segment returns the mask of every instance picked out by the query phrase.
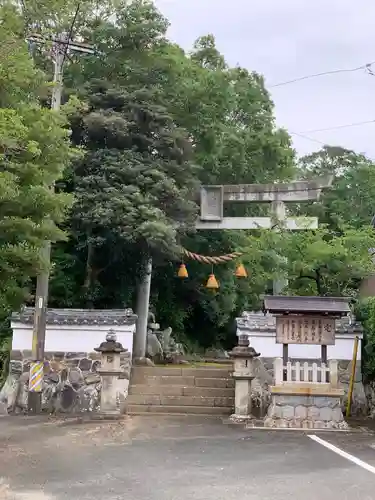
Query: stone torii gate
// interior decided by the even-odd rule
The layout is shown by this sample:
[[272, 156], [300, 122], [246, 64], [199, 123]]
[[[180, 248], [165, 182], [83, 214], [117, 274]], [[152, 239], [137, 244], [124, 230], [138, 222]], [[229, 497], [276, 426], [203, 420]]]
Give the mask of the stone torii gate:
[[[319, 199], [322, 190], [331, 186], [332, 177], [306, 181], [297, 181], [288, 183], [268, 184], [215, 185], [202, 186], [200, 196], [200, 203], [201, 211], [200, 218], [195, 225], [198, 230], [226, 230], [272, 229], [278, 231], [282, 228], [293, 230], [317, 229], [319, 220], [315, 217], [287, 217], [285, 203], [316, 201]], [[270, 203], [270, 217], [224, 217], [224, 206], [225, 202], [248, 203]], [[274, 282], [273, 291], [274, 295], [279, 295], [286, 284], [285, 280], [278, 280]]]
[[[285, 203], [317, 201], [322, 190], [331, 186], [332, 177], [308, 181], [297, 181], [288, 183], [262, 184], [218, 185], [208, 185], [202, 186], [200, 194], [200, 206], [201, 210], [200, 217], [196, 223], [196, 230], [234, 230], [267, 229], [278, 231], [282, 227], [291, 230], [316, 229], [319, 221], [314, 217], [287, 217]], [[152, 262], [151, 257], [147, 263], [143, 280], [139, 287], [137, 308], [136, 313], [138, 317], [133, 347], [133, 355], [135, 360], [145, 357], [147, 336], [147, 323], [151, 282]], [[271, 203], [271, 217], [224, 217], [224, 202], [253, 203]], [[274, 295], [279, 295], [286, 284], [286, 280], [275, 280], [273, 288]]]

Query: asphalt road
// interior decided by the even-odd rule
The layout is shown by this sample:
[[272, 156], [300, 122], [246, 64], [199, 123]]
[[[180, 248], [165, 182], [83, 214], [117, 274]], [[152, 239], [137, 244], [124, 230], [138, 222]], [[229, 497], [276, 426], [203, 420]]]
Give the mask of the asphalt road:
[[[132, 418], [122, 423], [59, 426], [54, 423], [42, 424], [37, 421], [0, 419], [0, 500], [113, 500], [118, 499], [141, 500], [329, 500], [339, 498], [343, 500], [373, 500], [375, 496], [375, 435], [370, 432], [316, 434], [323, 442], [316, 442], [304, 433], [285, 431], [245, 430], [239, 427], [230, 427], [215, 420], [164, 418], [148, 418]], [[325, 446], [334, 445], [333, 451]], [[340, 451], [350, 455], [340, 456]]]

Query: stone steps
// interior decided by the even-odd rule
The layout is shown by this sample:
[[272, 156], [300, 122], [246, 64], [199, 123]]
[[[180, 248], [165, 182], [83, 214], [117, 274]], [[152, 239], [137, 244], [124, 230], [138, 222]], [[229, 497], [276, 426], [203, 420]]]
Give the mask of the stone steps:
[[232, 365], [216, 367], [211, 366], [207, 367], [185, 367], [182, 364], [182, 367], [171, 365], [171, 367], [165, 366], [133, 366], [134, 375], [143, 375], [147, 376], [154, 375], [163, 376], [161, 375], [172, 376], [170, 375], [179, 376], [186, 376], [203, 377], [216, 378], [225, 377], [232, 372]]
[[158, 386], [167, 385], [189, 387], [214, 388], [234, 388], [234, 381], [228, 378], [196, 378], [192, 376], [187, 377], [183, 376], [177, 377], [173, 375], [171, 376], [149, 376], [147, 379], [143, 378], [141, 380], [137, 377], [131, 380], [133, 384], [140, 385]]
[[134, 404], [172, 406], [195, 406], [218, 407], [232, 407], [234, 404], [234, 397], [208, 397], [200, 396], [202, 397], [186, 396], [171, 396], [134, 394], [128, 396], [128, 404]]
[[234, 397], [234, 387], [208, 387], [192, 386], [170, 385], [158, 385], [136, 384], [130, 386], [129, 395], [140, 395], [138, 394], [147, 395], [174, 396], [218, 397]]
[[195, 368], [189, 367], [132, 367], [131, 383], [127, 400], [127, 413], [132, 414], [156, 414], [224, 416], [229, 415], [233, 412], [234, 400], [234, 381], [231, 377], [231, 365], [221, 367], [199, 367]]
[[233, 414], [233, 408], [212, 407], [196, 406], [186, 406], [182, 407], [178, 406], [162, 406], [146, 405], [128, 404], [127, 409], [127, 413], [130, 415], [154, 414], [173, 415], [190, 415], [213, 416], [225, 416]]

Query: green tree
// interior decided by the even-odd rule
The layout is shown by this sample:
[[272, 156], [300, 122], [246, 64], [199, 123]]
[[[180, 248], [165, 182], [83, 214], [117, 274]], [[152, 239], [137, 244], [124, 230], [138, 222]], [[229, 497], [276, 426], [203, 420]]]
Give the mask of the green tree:
[[30, 280], [44, 263], [40, 261], [39, 249], [45, 238], [54, 241], [63, 238], [63, 234], [56, 225], [62, 220], [69, 196], [55, 193], [48, 187], [60, 177], [73, 154], [70, 144], [69, 135], [65, 118], [39, 106], [38, 98], [46, 84], [43, 74], [35, 68], [22, 38], [18, 38], [14, 30], [18, 25], [18, 19], [12, 10], [7, 9], [0, 27], [0, 217], [0, 312], [8, 312], [10, 308], [18, 308], [30, 289]]
[[364, 382], [372, 385], [375, 379], [375, 297], [370, 297], [357, 305], [355, 312], [357, 321], [360, 321], [364, 329], [364, 337], [362, 343], [362, 361], [361, 363]]
[[[319, 201], [297, 207], [297, 212], [318, 217], [322, 230], [302, 235], [294, 235], [291, 245], [295, 249], [292, 258], [295, 262], [292, 274], [298, 279], [294, 283], [298, 289], [305, 286], [312, 293], [327, 295], [335, 294], [357, 296], [358, 289], [362, 280], [374, 271], [373, 258], [370, 251], [374, 246], [374, 232], [370, 225], [374, 213], [373, 204], [375, 193], [375, 171], [373, 162], [365, 156], [340, 147], [326, 146], [319, 151], [303, 157], [300, 161], [301, 176], [308, 179], [325, 176], [332, 176], [332, 187], [322, 192]], [[299, 272], [308, 278], [297, 278]]]
[[[203, 167], [199, 176], [201, 183], [216, 184], [262, 182], [284, 180], [293, 176], [294, 160], [289, 138], [284, 131], [276, 129], [273, 116], [273, 106], [260, 76], [240, 68], [229, 68], [215, 46], [215, 41], [211, 35], [197, 40], [190, 60], [186, 58], [178, 65], [169, 65], [172, 85], [165, 86], [174, 105], [175, 116], [190, 132], [194, 138], [196, 162]], [[233, 318], [245, 307], [255, 307], [259, 305], [259, 293], [263, 293], [267, 287], [273, 269], [264, 269], [261, 262], [257, 264], [252, 262], [250, 286], [234, 277], [234, 265], [218, 266], [215, 271], [221, 285], [219, 294], [208, 294], [203, 285], [209, 272], [208, 266], [189, 264], [193, 278], [185, 285], [173, 279], [173, 271], [165, 266], [161, 271], [163, 283], [167, 274], [171, 289], [167, 304], [174, 304], [169, 309], [169, 316], [185, 317], [185, 329], [191, 336], [200, 337], [201, 342], [212, 342], [216, 339], [225, 338], [232, 330]], [[264, 232], [257, 236], [241, 232], [226, 231], [198, 232], [199, 233], [183, 242], [192, 251], [210, 255], [221, 254], [267, 241], [267, 236]], [[229, 206], [225, 208], [228, 215], [255, 215], [261, 213], [262, 207]], [[180, 88], [176, 98], [172, 98], [172, 88]], [[253, 276], [264, 276], [260, 286]], [[185, 304], [195, 304], [188, 311]], [[162, 301], [158, 301], [159, 308], [163, 307]], [[176, 309], [175, 303], [182, 305]], [[198, 329], [196, 325], [205, 325]], [[185, 113], [186, 108], [192, 113]]]
[[[273, 270], [251, 261], [258, 284], [251, 289], [243, 282], [239, 283], [233, 275], [234, 265], [222, 266], [215, 269], [221, 284], [220, 293], [209, 296], [203, 285], [210, 271], [205, 266], [191, 265], [191, 281], [183, 284], [174, 277], [178, 260], [172, 261], [170, 256], [177, 243], [203, 254], [222, 254], [246, 247], [263, 248], [267, 240], [266, 232], [251, 236], [240, 232], [210, 232], [188, 234], [181, 220], [190, 222], [193, 216], [191, 186], [196, 181], [202, 183], [247, 183], [285, 180], [294, 177], [294, 155], [288, 134], [275, 126], [272, 103], [261, 76], [241, 68], [230, 68], [216, 47], [214, 38], [210, 35], [200, 38], [189, 55], [166, 38], [168, 23], [151, 2], [136, 0], [113, 8], [111, 17], [90, 16], [77, 30], [84, 39], [93, 43], [100, 54], [66, 61], [64, 102], [77, 92], [87, 105], [69, 112], [73, 142], [89, 149], [84, 159], [65, 172], [64, 182], [58, 187], [77, 195], [68, 228], [71, 238], [54, 249], [55, 268], [51, 288], [51, 305], [91, 304], [96, 307], [112, 307], [129, 302], [133, 296], [135, 277], [140, 271], [140, 247], [154, 253], [154, 269], [152, 299], [161, 321], [192, 335], [201, 329], [203, 318], [207, 342], [227, 334], [227, 326], [247, 301], [255, 306], [259, 301], [257, 295], [266, 289]], [[188, 163], [174, 172], [171, 168], [175, 137], [170, 141], [170, 128], [164, 139], [170, 143], [151, 166], [150, 148], [141, 150], [133, 129], [145, 111], [159, 117], [164, 115], [173, 126], [173, 133], [182, 134], [183, 142], [180, 153]], [[179, 206], [183, 200], [183, 208], [176, 209], [176, 203], [160, 203], [156, 196], [155, 172], [166, 174], [159, 184]], [[239, 215], [261, 213], [262, 209], [228, 206], [228, 213]], [[116, 110], [117, 98], [133, 100], [120, 110]], [[144, 168], [145, 176], [134, 179], [133, 173]], [[56, 24], [53, 15], [50, 21], [42, 16], [44, 25]], [[47, 63], [38, 56], [37, 61], [44, 69]], [[143, 225], [147, 218], [152, 222], [150, 230]], [[178, 195], [174, 190], [171, 180], [178, 186]], [[147, 138], [156, 132], [148, 128]], [[82, 285], [89, 284], [89, 294]], [[73, 18], [74, 8], [67, 18]], [[176, 220], [180, 223], [176, 234]], [[155, 137], [151, 141], [153, 149]]]
[[[101, 223], [100, 239], [95, 240], [94, 264], [94, 271], [89, 302], [96, 306], [115, 306], [131, 300], [134, 288], [134, 278], [140, 270], [139, 253], [130, 259], [132, 248], [138, 248], [140, 232], [134, 229], [137, 216], [123, 237], [120, 220], [130, 220], [138, 210], [139, 199], [135, 200], [125, 191], [133, 186], [148, 196], [141, 221], [158, 219], [158, 224], [163, 221], [163, 215], [153, 212], [159, 205], [146, 178], [142, 186], [130, 176], [131, 170], [137, 171], [139, 163], [147, 163], [144, 153], [141, 159], [130, 149], [135, 140], [127, 122], [135, 122], [126, 109], [115, 123], [110, 107], [114, 105], [115, 94], [133, 96], [136, 106], [143, 91], [147, 94], [147, 108], [157, 109], [169, 117], [176, 130], [185, 131], [183, 153], [189, 157], [189, 164], [199, 164], [200, 170], [180, 169], [177, 184], [181, 193], [168, 198], [193, 199], [183, 191], [195, 180], [201, 183], [235, 183], [262, 182], [287, 179], [294, 175], [294, 156], [287, 133], [275, 127], [272, 104], [261, 76], [240, 68], [230, 68], [217, 50], [212, 35], [197, 40], [191, 55], [186, 55], [182, 49], [166, 39], [167, 21], [150, 2], [137, 0], [114, 11], [113, 18], [92, 24], [91, 37], [102, 57], [91, 56], [68, 65], [66, 73], [67, 95], [79, 91], [89, 103], [91, 119], [85, 111], [70, 115], [74, 143], [87, 145], [89, 152], [84, 161], [65, 177], [66, 188], [76, 192], [77, 200], [74, 210], [74, 232], [70, 243], [63, 246], [70, 252], [74, 248], [75, 259], [59, 257], [59, 265], [68, 266], [68, 274], [80, 275], [79, 283], [85, 282], [87, 252], [87, 224], [94, 216], [105, 222], [100, 212], [113, 214], [113, 226]], [[215, 269], [221, 284], [220, 293], [208, 295], [203, 285], [210, 271], [206, 266], [191, 264], [191, 280], [183, 284], [175, 278], [178, 259], [172, 261], [169, 253], [175, 238], [172, 221], [176, 220], [176, 210], [170, 202], [168, 232], [158, 230], [146, 239], [155, 252], [152, 299], [161, 321], [193, 335], [204, 318], [210, 339], [226, 334], [216, 330], [225, 328], [243, 305], [243, 298], [249, 289], [235, 279], [233, 264]], [[250, 245], [244, 232], [209, 232], [185, 235], [184, 227], [178, 230], [178, 242], [193, 251], [205, 254], [224, 254]], [[94, 196], [92, 186], [104, 176], [106, 189], [108, 185], [109, 152], [103, 138], [110, 128], [122, 155], [110, 160], [117, 165], [118, 184], [114, 196]], [[65, 273], [56, 271], [51, 290], [56, 304], [64, 300], [79, 302], [82, 298], [82, 288], [76, 289], [74, 299], [66, 297], [61, 280]], [[98, 80], [109, 95], [97, 97], [94, 90]], [[251, 211], [230, 205], [229, 212], [240, 215]], [[269, 270], [264, 270], [264, 284], [253, 289], [263, 291], [269, 281]], [[129, 201], [108, 212], [108, 202], [113, 207], [118, 199]], [[176, 178], [176, 173], [169, 169], [165, 181]], [[121, 241], [110, 232], [109, 227], [114, 228]], [[251, 303], [259, 300], [250, 291]], [[263, 236], [254, 236], [255, 246]], [[103, 137], [92, 139], [95, 132]], [[87, 143], [88, 126], [91, 135]], [[171, 152], [172, 143], [165, 149]], [[162, 168], [158, 160], [156, 170]], [[121, 216], [125, 209], [128, 215]]]
[[307, 178], [331, 175], [333, 179], [332, 187], [322, 193], [320, 201], [307, 207], [309, 214], [318, 216], [321, 221], [328, 224], [333, 228], [338, 228], [342, 225], [349, 225], [359, 229], [369, 225], [375, 213], [373, 202], [375, 195], [375, 170], [373, 161], [365, 156], [343, 148], [326, 146], [322, 150], [302, 158], [300, 164], [303, 176]]
[[375, 234], [371, 227], [357, 229], [349, 227], [342, 229], [339, 234], [333, 232], [326, 227], [322, 227], [315, 231], [291, 232], [282, 236], [279, 245], [284, 255], [288, 257], [288, 262], [286, 269], [290, 282], [289, 287], [294, 294], [329, 296], [349, 296], [356, 298], [361, 281], [375, 271], [372, 254], [368, 251], [375, 246]]
[[[165, 107], [155, 104], [158, 99], [145, 89], [130, 93], [118, 88], [108, 88], [104, 82], [98, 82], [87, 90], [88, 106], [86, 114], [80, 117], [81, 127], [73, 129], [73, 138], [87, 148], [87, 153], [74, 167], [74, 189], [76, 200], [73, 209], [73, 227], [80, 240], [86, 239], [88, 261], [85, 287], [88, 292], [93, 284], [93, 264], [97, 256], [97, 248], [101, 249], [102, 269], [112, 262], [113, 257], [124, 252], [129, 244], [134, 246], [133, 256], [138, 253], [139, 257], [160, 253], [173, 256], [177, 248], [176, 233], [182, 234], [185, 226], [192, 226], [196, 217], [195, 190], [196, 166], [191, 161], [191, 147], [188, 135], [174, 124]], [[142, 257], [136, 261], [142, 266]]]
[[39, 33], [48, 38], [49, 35], [55, 35], [61, 33], [70, 33], [72, 37], [77, 36], [82, 37], [87, 26], [100, 20], [108, 19], [111, 15], [112, 9], [120, 6], [122, 2], [115, 0], [107, 0], [103, 1], [91, 0], [81, 0], [78, 2], [74, 0], [43, 0], [43, 2], [36, 0], [2, 0], [2, 7], [7, 15], [10, 11], [18, 13], [18, 21], [13, 25], [17, 27], [18, 34], [26, 31], [27, 34], [34, 33]]

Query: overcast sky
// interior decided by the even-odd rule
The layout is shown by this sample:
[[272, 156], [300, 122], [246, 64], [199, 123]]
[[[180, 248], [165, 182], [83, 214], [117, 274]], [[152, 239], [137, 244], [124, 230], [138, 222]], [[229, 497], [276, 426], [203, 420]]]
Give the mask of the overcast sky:
[[[357, 67], [375, 60], [375, 0], [260, 0], [155, 0], [156, 5], [171, 22], [170, 37], [188, 51], [197, 37], [209, 33], [214, 34], [218, 47], [231, 65], [239, 65], [263, 74], [268, 86], [310, 74], [340, 69]], [[292, 132], [300, 133], [318, 141], [347, 147], [375, 158], [375, 123], [356, 127], [315, 133], [309, 131], [375, 119], [375, 76], [370, 76], [362, 71], [326, 76], [270, 89], [275, 106], [277, 123]], [[294, 146], [301, 155], [320, 148], [318, 143], [293, 135]]]

